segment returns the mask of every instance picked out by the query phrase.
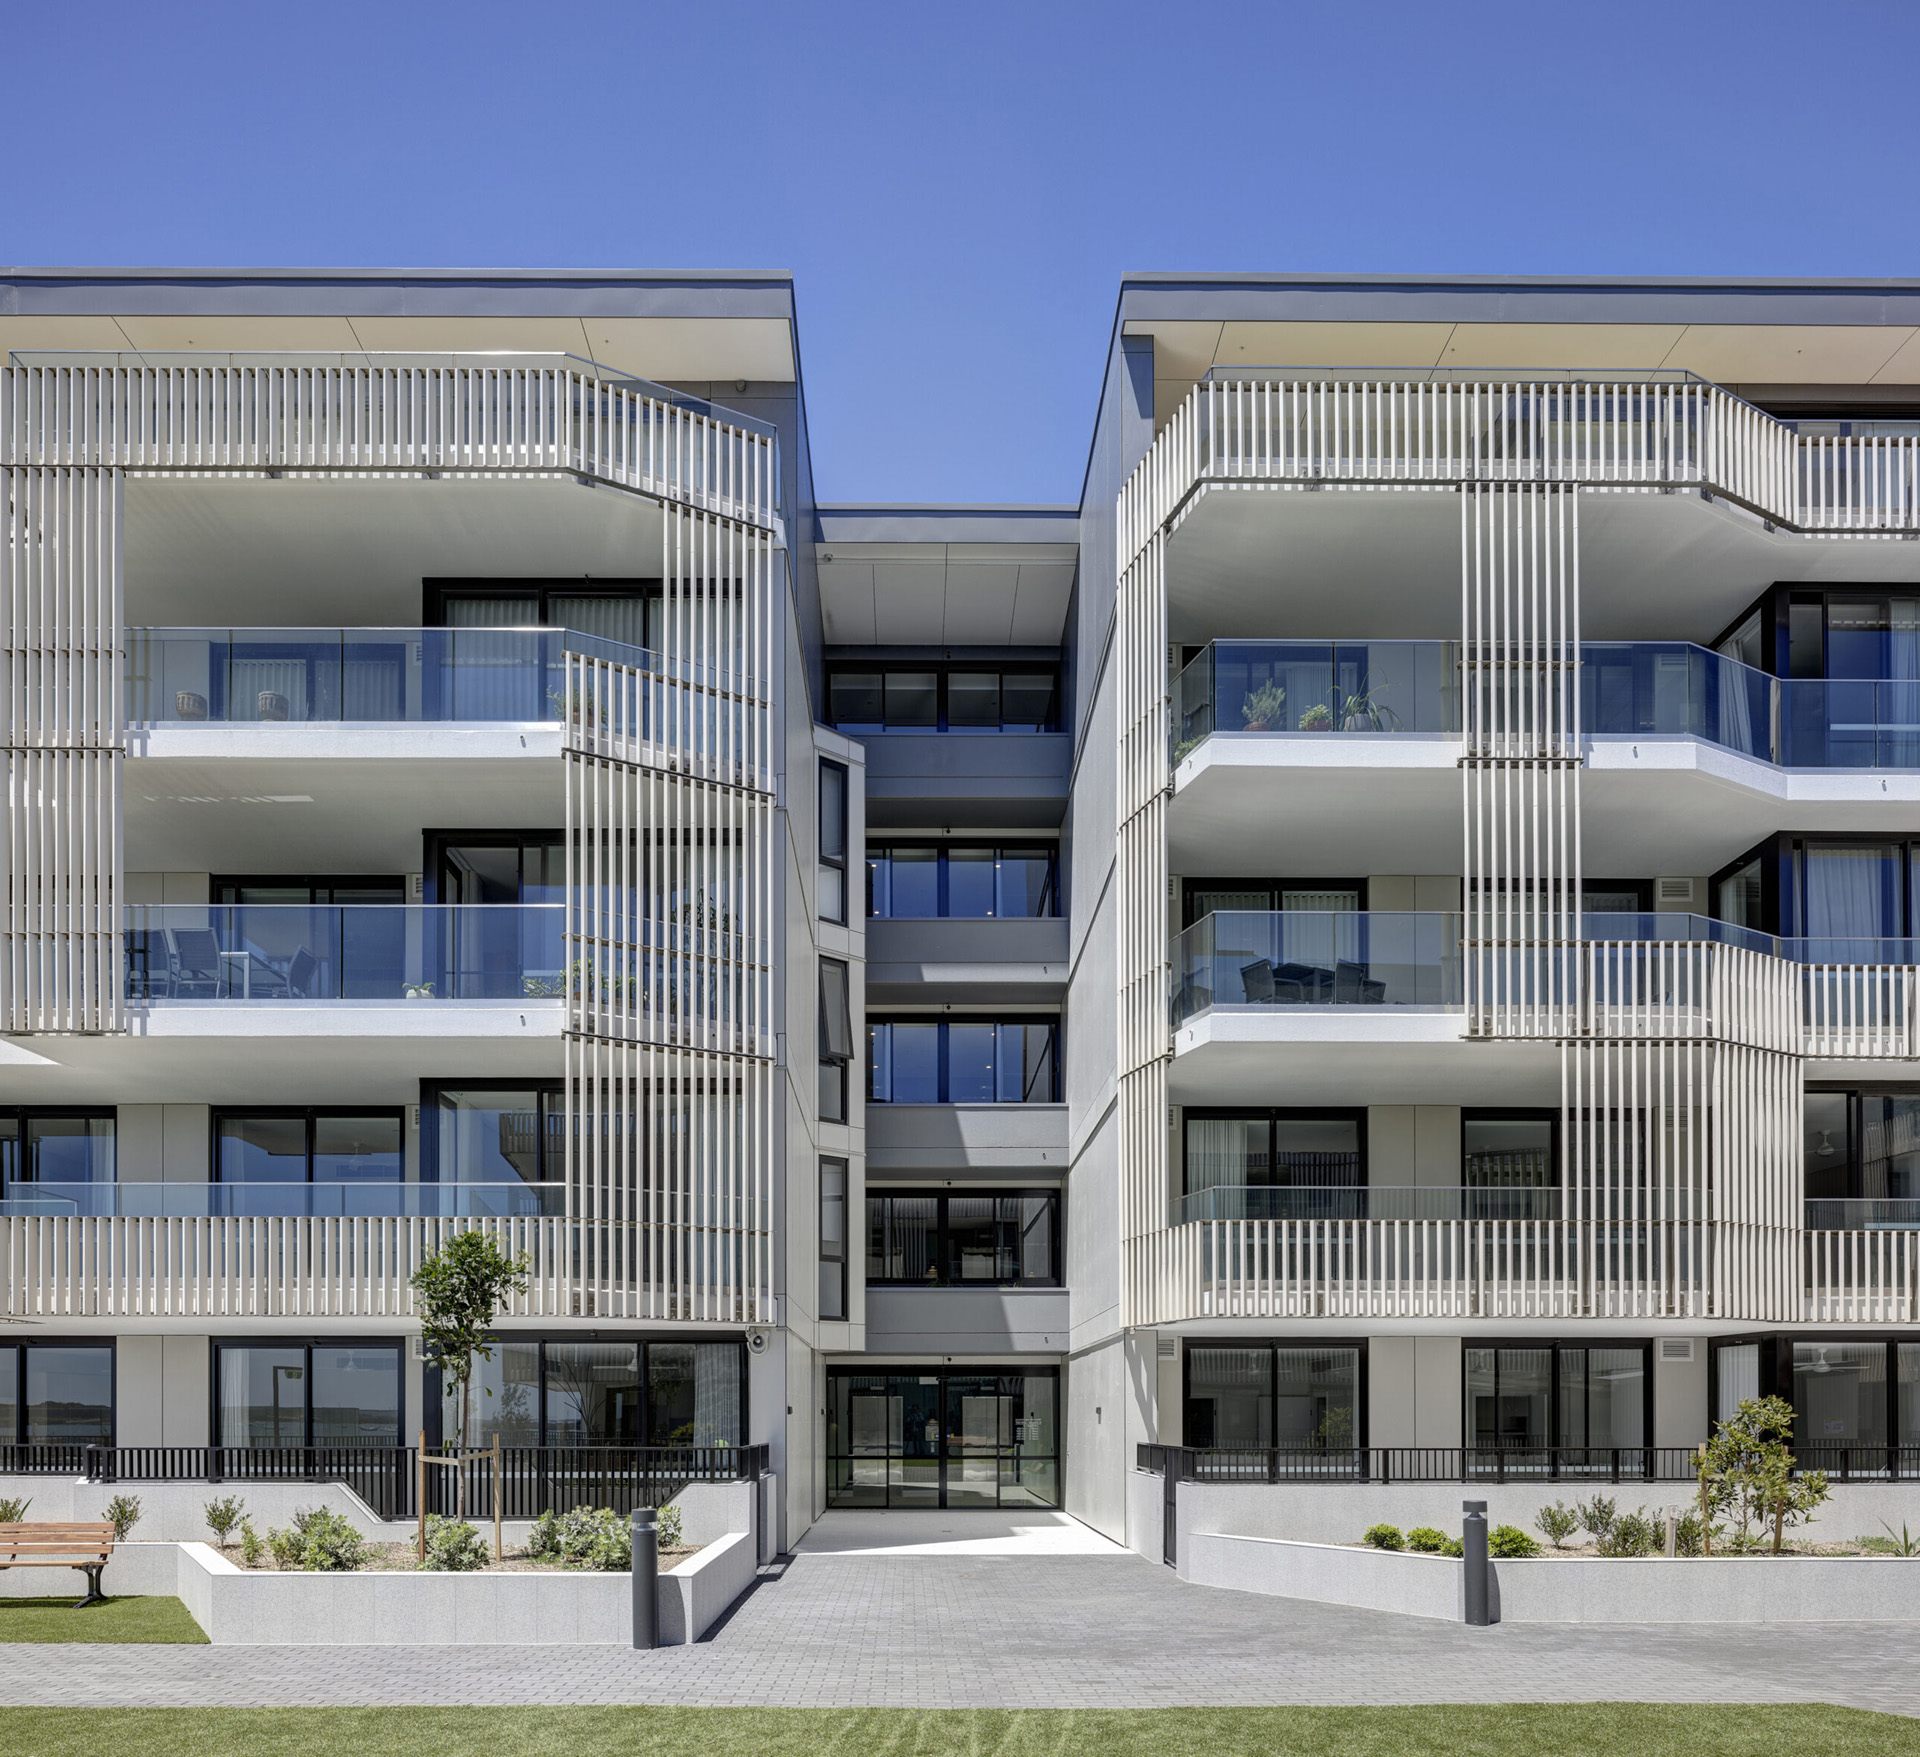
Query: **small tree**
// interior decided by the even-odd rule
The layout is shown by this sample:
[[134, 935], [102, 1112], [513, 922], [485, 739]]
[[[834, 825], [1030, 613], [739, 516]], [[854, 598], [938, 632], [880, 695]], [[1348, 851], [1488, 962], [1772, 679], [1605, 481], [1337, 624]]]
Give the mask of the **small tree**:
[[[469, 1444], [471, 1380], [475, 1359], [493, 1359], [490, 1332], [507, 1297], [524, 1289], [528, 1273], [528, 1258], [508, 1258], [489, 1235], [471, 1230], [457, 1233], [441, 1250], [426, 1257], [410, 1278], [423, 1331], [423, 1349], [428, 1360], [438, 1365], [444, 1379], [459, 1386], [459, 1449]], [[455, 1469], [458, 1517], [464, 1518], [466, 1510], [465, 1469]]]
[[1796, 1477], [1791, 1444], [1794, 1415], [1793, 1407], [1779, 1396], [1742, 1400], [1732, 1418], [1717, 1424], [1713, 1435], [1693, 1460], [1701, 1482], [1702, 1511], [1710, 1546], [1712, 1512], [1730, 1506], [1738, 1519], [1738, 1541], [1742, 1548], [1754, 1544], [1759, 1534], [1771, 1530], [1773, 1555], [1781, 1554], [1786, 1528], [1808, 1521], [1830, 1494], [1826, 1473], [1811, 1470]]

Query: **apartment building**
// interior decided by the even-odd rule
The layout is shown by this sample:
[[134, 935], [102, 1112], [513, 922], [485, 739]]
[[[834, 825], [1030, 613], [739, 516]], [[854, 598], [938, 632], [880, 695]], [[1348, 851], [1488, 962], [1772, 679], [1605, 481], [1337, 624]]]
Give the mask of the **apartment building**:
[[455, 1231], [480, 1228], [529, 1261], [468, 1432], [548, 1477], [568, 1459], [753, 1452], [775, 1479], [786, 1542], [829, 1507], [1052, 1508], [1120, 1535], [1139, 1447], [1160, 1444], [1270, 1475], [1658, 1474], [1741, 1396], [1777, 1390], [1801, 1410], [1800, 1441], [1854, 1474], [1920, 1475], [1914, 980], [1920, 831], [1920, 288], [1875, 284], [1130, 277], [1121, 288], [1078, 506], [873, 506], [816, 502], [791, 282], [752, 275], [11, 271], [0, 277], [9, 787], [0, 1099], [0, 1450], [23, 1472], [109, 1455], [117, 1474], [361, 1470], [458, 1431], [411, 1314], [411, 1269]]

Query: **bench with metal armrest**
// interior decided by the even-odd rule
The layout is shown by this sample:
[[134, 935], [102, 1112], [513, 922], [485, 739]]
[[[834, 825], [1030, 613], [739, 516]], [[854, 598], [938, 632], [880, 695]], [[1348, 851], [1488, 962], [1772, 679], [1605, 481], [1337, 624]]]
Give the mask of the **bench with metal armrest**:
[[100, 1577], [115, 1545], [115, 1527], [111, 1521], [0, 1523], [0, 1571], [12, 1567], [69, 1567], [86, 1573], [89, 1592], [73, 1608], [81, 1608], [106, 1599], [100, 1585]]

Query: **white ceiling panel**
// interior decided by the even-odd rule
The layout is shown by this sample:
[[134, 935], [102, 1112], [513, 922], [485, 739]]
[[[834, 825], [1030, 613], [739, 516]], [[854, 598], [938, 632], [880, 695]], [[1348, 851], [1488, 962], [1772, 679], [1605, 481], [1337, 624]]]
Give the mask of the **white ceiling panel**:
[[121, 350], [127, 346], [126, 337], [113, 317], [93, 316], [0, 315], [0, 351], [23, 350]]
[[874, 567], [865, 563], [823, 562], [817, 566], [825, 640], [831, 643], [872, 643], [875, 639]]
[[1220, 366], [1251, 365], [1407, 366], [1436, 364], [1454, 326], [1447, 323], [1304, 323], [1284, 324], [1241, 322], [1223, 324], [1215, 364]]
[[355, 351], [367, 345], [344, 317], [286, 315], [282, 316], [126, 315], [118, 319], [130, 346], [141, 350], [160, 351], [194, 348], [230, 351]]
[[990, 646], [1010, 643], [1020, 568], [1015, 566], [949, 562], [947, 567], [943, 640], [948, 644]]
[[1020, 570], [1018, 592], [1009, 639], [1013, 645], [1056, 645], [1061, 641], [1075, 571], [1073, 565], [1023, 565]]
[[594, 358], [648, 378], [663, 382], [746, 380], [754, 382], [792, 382], [796, 377], [791, 329], [785, 319], [591, 318], [584, 321]]
[[1651, 370], [1660, 366], [1684, 332], [1685, 325], [1664, 324], [1462, 324], [1456, 325], [1438, 363], [1450, 367], [1525, 368], [1584, 368], [1618, 370]]
[[1854, 326], [1691, 326], [1679, 339], [1663, 364], [1686, 369], [1718, 383], [1806, 383], [1839, 384], [1869, 382], [1915, 332], [1907, 328]]
[[874, 568], [875, 638], [879, 643], [897, 645], [938, 644], [944, 641], [945, 563], [937, 560], [929, 563], [881, 562]]

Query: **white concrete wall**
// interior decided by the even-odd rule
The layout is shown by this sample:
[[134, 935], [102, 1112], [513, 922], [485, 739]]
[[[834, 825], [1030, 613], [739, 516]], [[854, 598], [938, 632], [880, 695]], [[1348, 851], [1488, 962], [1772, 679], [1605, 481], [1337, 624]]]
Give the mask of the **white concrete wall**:
[[1414, 1425], [1416, 1446], [1456, 1448], [1462, 1444], [1463, 1408], [1463, 1353], [1460, 1338], [1440, 1336], [1415, 1337]]
[[164, 1338], [148, 1334], [118, 1337], [114, 1355], [115, 1377], [114, 1435], [118, 1446], [156, 1446], [164, 1444]]
[[162, 1339], [163, 1402], [161, 1444], [172, 1446], [202, 1446], [211, 1439], [211, 1341], [205, 1336], [168, 1336]]
[[1410, 1447], [1417, 1444], [1417, 1340], [1411, 1336], [1387, 1336], [1368, 1339], [1368, 1412], [1367, 1441], [1371, 1447]]
[[758, 1565], [754, 1534], [749, 1531], [736, 1531], [714, 1540], [697, 1555], [681, 1563], [660, 1577], [658, 1642], [662, 1647], [690, 1644], [698, 1640], [753, 1583]]
[[1445, 1620], [1460, 1620], [1460, 1565], [1445, 1558], [1197, 1532], [1183, 1538], [1179, 1574], [1191, 1583]]
[[1653, 1350], [1653, 1443], [1659, 1447], [1691, 1447], [1709, 1438], [1708, 1340], [1703, 1336], [1693, 1339], [1693, 1358], [1691, 1362], [1662, 1362], [1658, 1343]]

